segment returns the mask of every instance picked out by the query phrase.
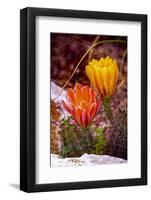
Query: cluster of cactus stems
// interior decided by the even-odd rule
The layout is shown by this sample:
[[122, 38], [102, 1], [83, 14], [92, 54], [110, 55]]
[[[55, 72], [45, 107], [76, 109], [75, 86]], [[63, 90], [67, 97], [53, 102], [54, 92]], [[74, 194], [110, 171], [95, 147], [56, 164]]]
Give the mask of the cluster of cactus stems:
[[96, 126], [91, 126], [84, 128], [82, 128], [71, 122], [73, 122], [72, 116], [67, 118], [60, 121], [60, 129], [59, 133], [61, 137], [61, 141], [62, 145], [60, 154], [61, 154], [62, 157], [75, 157], [80, 156], [85, 153], [91, 153], [100, 155], [104, 152], [106, 144], [104, 135], [103, 130], [102, 128], [94, 127]]

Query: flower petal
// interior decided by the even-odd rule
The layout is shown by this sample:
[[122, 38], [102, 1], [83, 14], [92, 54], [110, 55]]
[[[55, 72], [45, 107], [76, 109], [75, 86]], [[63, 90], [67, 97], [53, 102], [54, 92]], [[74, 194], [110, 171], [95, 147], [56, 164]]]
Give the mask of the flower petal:
[[103, 67], [101, 71], [101, 75], [103, 84], [104, 92], [105, 90], [105, 95], [108, 96], [109, 91], [108, 84], [109, 80], [108, 82], [108, 71], [106, 67]]
[[109, 86], [109, 93], [111, 96], [114, 88], [115, 78], [115, 71], [113, 67], [111, 65], [108, 69], [109, 83], [108, 82]]
[[81, 89], [82, 100], [88, 102], [89, 100], [89, 90], [88, 86], [83, 86]]
[[106, 94], [105, 93], [103, 85], [103, 81], [101, 72], [101, 68], [98, 68], [98, 66], [95, 70], [95, 76], [96, 84], [100, 94], [102, 95]]
[[73, 108], [68, 104], [63, 101], [62, 102], [63, 106], [67, 112], [69, 112], [72, 116], [73, 112]]
[[86, 66], [86, 73], [94, 89], [99, 93], [96, 83], [95, 77], [94, 74], [95, 70], [93, 66], [92, 69], [90, 66]]
[[86, 127], [88, 125], [87, 114], [86, 109], [84, 109], [81, 116], [82, 123], [83, 127]]
[[87, 104], [87, 102], [85, 101], [81, 101], [79, 106], [81, 109], [85, 109]]
[[96, 114], [97, 108], [97, 103], [96, 102], [92, 104], [89, 110], [90, 116], [91, 122], [92, 120], [93, 119], [95, 114]]
[[66, 95], [67, 99], [71, 105], [75, 105], [76, 103], [75, 94], [74, 90], [70, 88], [70, 89], [67, 90], [67, 94]]
[[82, 114], [82, 109], [78, 108], [75, 108], [74, 113], [73, 111], [73, 116], [76, 122], [80, 125], [82, 125], [82, 120], [81, 122]]
[[77, 105], [79, 105], [81, 100], [81, 91], [82, 85], [81, 84], [77, 82], [74, 87], [75, 95], [76, 106]]
[[79, 83], [77, 81], [74, 87], [74, 89], [77, 93], [77, 91], [81, 91], [80, 90], [82, 87], [83, 86]]

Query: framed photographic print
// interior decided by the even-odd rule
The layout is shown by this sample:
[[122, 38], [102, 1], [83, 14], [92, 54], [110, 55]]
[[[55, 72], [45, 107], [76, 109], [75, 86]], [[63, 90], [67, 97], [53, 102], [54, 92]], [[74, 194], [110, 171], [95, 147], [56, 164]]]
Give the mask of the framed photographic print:
[[55, 9], [39, 8], [26, 8], [21, 10], [20, 15], [20, 128], [20, 189], [27, 192], [33, 192], [76, 189], [114, 187], [138, 185], [147, 185], [147, 16], [140, 14], [131, 14], [99, 12]]

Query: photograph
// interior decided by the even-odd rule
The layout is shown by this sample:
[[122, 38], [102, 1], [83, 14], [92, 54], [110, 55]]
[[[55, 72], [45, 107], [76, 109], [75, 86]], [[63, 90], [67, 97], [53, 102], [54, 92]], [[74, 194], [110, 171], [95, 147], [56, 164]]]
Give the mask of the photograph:
[[27, 192], [37, 192], [102, 188], [147, 185], [147, 15], [143, 14], [78, 10], [28, 7], [21, 10], [20, 15], [21, 22], [20, 33], [20, 106], [21, 110], [20, 115], [20, 190]]
[[127, 143], [128, 139], [127, 117], [128, 113], [127, 92], [128, 76], [127, 72], [128, 58], [128, 37], [125, 35], [111, 35], [111, 32], [104, 35], [65, 33], [59, 33], [51, 32], [50, 35], [50, 167], [66, 167], [91, 166], [109, 164], [126, 164], [128, 161], [128, 147]]

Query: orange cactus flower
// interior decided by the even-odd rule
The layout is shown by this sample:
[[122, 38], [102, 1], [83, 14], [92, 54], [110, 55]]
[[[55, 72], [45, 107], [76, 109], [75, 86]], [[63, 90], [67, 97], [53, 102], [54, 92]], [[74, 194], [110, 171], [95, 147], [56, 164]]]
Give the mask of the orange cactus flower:
[[66, 97], [67, 98], [67, 102], [64, 102], [63, 100], [63, 105], [66, 110], [67, 111], [72, 115], [77, 124], [81, 127], [87, 127], [93, 120], [95, 115], [98, 111], [99, 110], [101, 105], [101, 101], [98, 99], [97, 98], [97, 93], [91, 88], [86, 85], [82, 85], [78, 83], [76, 83], [74, 89], [71, 88], [67, 90]]
[[86, 67], [86, 73], [93, 87], [101, 97], [104, 97], [113, 95], [116, 89], [116, 85], [118, 78], [118, 68], [117, 61], [108, 56], [105, 58], [100, 58], [100, 60], [93, 59], [93, 60], [89, 62], [89, 63]]

